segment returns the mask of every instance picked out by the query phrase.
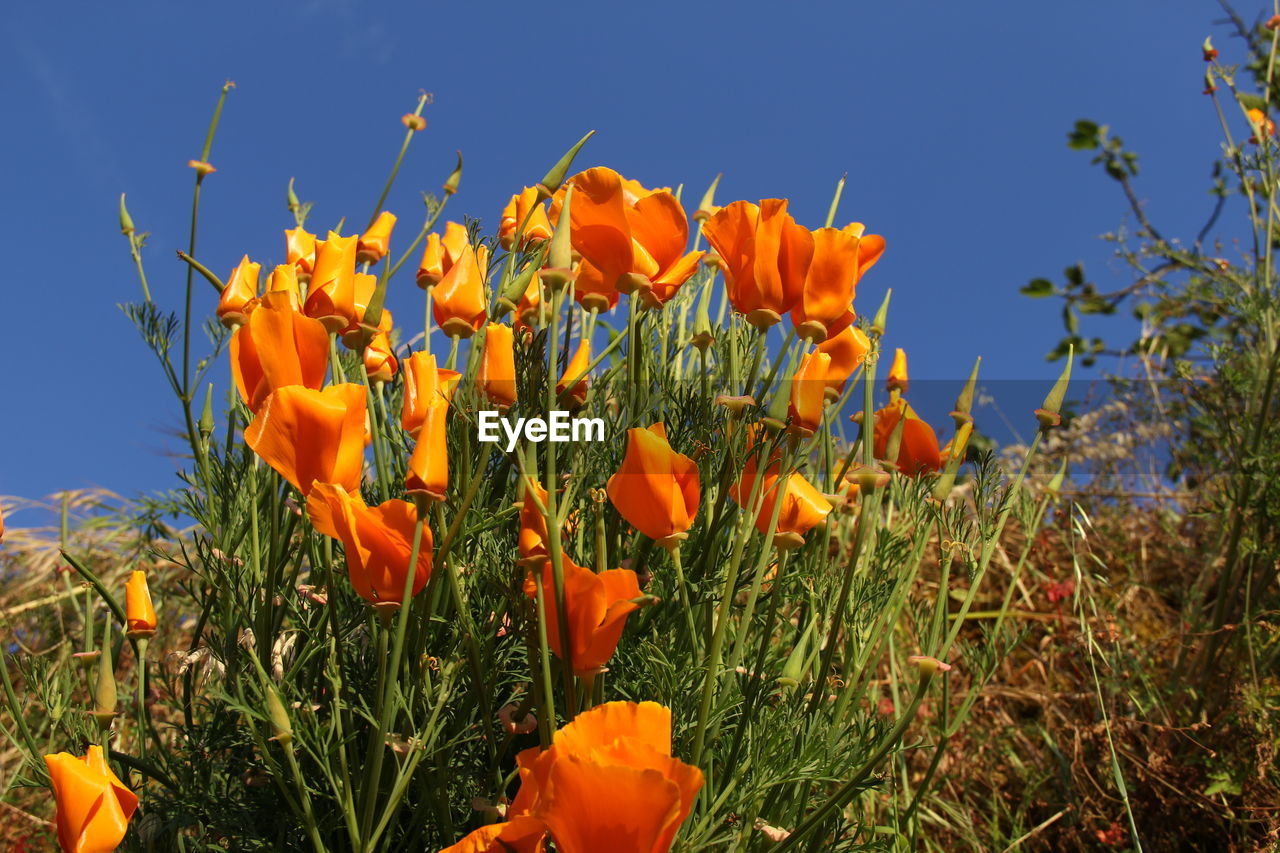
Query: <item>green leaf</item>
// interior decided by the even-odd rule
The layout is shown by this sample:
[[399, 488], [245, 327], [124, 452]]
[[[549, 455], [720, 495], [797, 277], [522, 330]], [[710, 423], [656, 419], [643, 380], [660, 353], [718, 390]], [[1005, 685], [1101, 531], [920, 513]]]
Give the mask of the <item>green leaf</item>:
[[1255, 94], [1245, 93], [1241, 92], [1237, 94], [1237, 100], [1244, 109], [1257, 109], [1265, 111], [1267, 104], [1264, 98]]
[[1099, 144], [1098, 134], [1099, 126], [1094, 122], [1082, 119], [1077, 121], [1073, 130], [1068, 133], [1068, 147], [1077, 150], [1085, 150], [1097, 148]]
[[1034, 298], [1041, 298], [1053, 295], [1054, 291], [1053, 285], [1048, 279], [1042, 278], [1035, 278], [1019, 290], [1021, 294]]
[[1081, 264], [1076, 264], [1064, 269], [1064, 276], [1071, 285], [1080, 286], [1085, 284], [1085, 277], [1083, 268]]

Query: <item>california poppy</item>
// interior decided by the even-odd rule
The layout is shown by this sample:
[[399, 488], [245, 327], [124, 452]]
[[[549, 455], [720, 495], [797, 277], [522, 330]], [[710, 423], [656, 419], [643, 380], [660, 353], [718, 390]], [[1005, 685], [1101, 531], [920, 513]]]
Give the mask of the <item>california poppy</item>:
[[128, 635], [132, 637], [149, 637], [156, 631], [157, 620], [148, 586], [146, 573], [142, 571], [133, 571], [125, 587], [126, 599], [126, 623]]
[[254, 305], [258, 294], [260, 264], [251, 262], [246, 254], [231, 273], [222, 292], [216, 313], [223, 325], [232, 328], [245, 322]]
[[814, 251], [814, 236], [809, 230], [797, 224], [787, 211], [787, 200], [765, 199], [758, 205], [744, 201], [737, 201], [723, 207], [703, 224], [703, 232], [720, 259], [729, 300], [737, 312], [745, 315], [748, 321], [761, 329], [774, 324], [802, 298], [808, 270]]
[[814, 249], [800, 296], [791, 311], [792, 322], [800, 338], [820, 343], [849, 325], [855, 318], [850, 306], [855, 297], [857, 284], [863, 272], [874, 264], [883, 252], [885, 240], [877, 235], [862, 235], [860, 225], [854, 224], [844, 229], [822, 228], [812, 232]]
[[137, 807], [138, 797], [124, 785], [111, 769], [100, 745], [90, 745], [85, 756], [80, 758], [65, 752], [44, 756], [56, 804], [56, 824], [59, 843], [65, 853], [112, 853], [123, 841], [129, 822]]
[[443, 237], [435, 232], [428, 235], [424, 252], [416, 277], [417, 285], [424, 288], [436, 285], [462, 256], [466, 247], [470, 245], [467, 229], [459, 223], [447, 222]]
[[523, 815], [504, 822], [488, 825], [475, 830], [460, 841], [443, 849], [439, 853], [542, 853], [545, 849], [546, 826], [541, 820]]
[[[590, 342], [584, 338], [580, 342], [578, 347], [573, 356], [568, 362], [564, 372], [557, 382], [556, 389], [558, 395], [567, 402], [570, 409], [575, 411], [584, 405], [588, 390], [588, 385], [586, 373], [591, 361]], [[579, 377], [581, 377], [567, 393], [568, 384]]]
[[305, 496], [315, 481], [339, 485], [351, 493], [359, 488], [363, 465], [363, 451], [367, 434], [366, 389], [361, 385], [345, 383], [318, 390], [292, 385], [279, 388], [269, 395], [245, 431], [246, 444]]
[[270, 393], [281, 387], [298, 385], [318, 390], [323, 386], [327, 370], [328, 340], [323, 324], [300, 313], [296, 308], [296, 295], [270, 291], [262, 296], [261, 305], [250, 314], [247, 324], [241, 326], [233, 333], [230, 344], [230, 357], [234, 382], [241, 397], [252, 412], [256, 412]]
[[503, 410], [515, 404], [517, 397], [514, 356], [514, 335], [511, 327], [491, 322], [487, 327], [476, 381], [481, 393]]
[[863, 361], [871, 346], [868, 338], [861, 330], [853, 326], [846, 327], [817, 346], [816, 351], [831, 356], [826, 375], [827, 396], [832, 399], [838, 398], [843, 391], [848, 380], [856, 369]]
[[884, 460], [888, 452], [888, 445], [900, 421], [903, 422], [898, 454], [895, 462], [900, 472], [912, 476], [928, 471], [939, 471], [942, 465], [942, 457], [935, 431], [928, 423], [921, 419], [904, 398], [897, 397], [886, 406], [875, 413], [874, 436], [875, 457]]
[[398, 369], [398, 363], [391, 346], [388, 336], [385, 332], [379, 331], [372, 338], [368, 346], [364, 350], [362, 358], [364, 370], [369, 381], [386, 383], [392, 380]]
[[541, 560], [549, 555], [548, 543], [549, 533], [545, 516], [539, 508], [539, 502], [544, 509], [547, 505], [548, 495], [545, 489], [532, 478], [526, 476], [523, 480], [523, 492], [520, 511], [520, 527], [518, 546], [522, 560], [532, 560], [533, 564], [541, 565]]
[[447, 445], [447, 421], [448, 403], [442, 399], [425, 406], [421, 423], [416, 436], [416, 444], [409, 460], [405, 483], [406, 491], [411, 494], [421, 494], [432, 500], [443, 500], [448, 486], [449, 467]]
[[435, 322], [450, 337], [470, 338], [485, 322], [488, 309], [485, 288], [487, 278], [488, 250], [483, 246], [476, 248], [467, 243], [459, 256], [433, 290], [434, 300], [432, 304]]
[[[600, 276], [598, 289], [626, 293], [639, 291], [648, 305], [662, 305], [695, 273], [702, 251], [685, 253], [688, 237], [688, 218], [673, 194], [666, 190], [650, 191], [626, 181], [616, 172], [605, 167], [597, 167], [580, 173], [571, 179], [575, 194], [570, 209], [572, 247], [588, 262], [578, 273], [593, 270]], [[557, 214], [558, 206], [554, 201], [552, 214]]]
[[517, 230], [524, 226], [521, 239], [521, 249], [534, 243], [550, 239], [553, 230], [544, 205], [539, 201], [537, 188], [527, 186], [521, 193], [513, 195], [503, 210], [499, 228], [499, 237], [501, 245], [507, 249], [511, 249], [515, 242]]
[[352, 325], [355, 319], [355, 263], [358, 238], [354, 235], [343, 237], [331, 231], [326, 239], [316, 243], [316, 257], [304, 310], [307, 315], [321, 321], [331, 334], [337, 334]]
[[384, 210], [378, 214], [375, 220], [365, 232], [359, 237], [357, 251], [357, 263], [378, 263], [388, 252], [390, 236], [396, 221], [396, 216], [388, 211]]
[[428, 407], [434, 403], [450, 401], [461, 375], [456, 371], [437, 368], [435, 356], [422, 351], [412, 353], [404, 363], [404, 384], [401, 423], [403, 429], [412, 436], [416, 436], [426, 417]]
[[[369, 304], [373, 298], [379, 281], [377, 276], [365, 273], [356, 273], [354, 277], [348, 325], [340, 331], [344, 345], [353, 350], [365, 345], [369, 328], [365, 323], [365, 317]], [[392, 312], [383, 307], [375, 333], [389, 334], [393, 326]]]
[[[403, 500], [388, 500], [375, 507], [366, 506], [359, 493], [351, 494], [341, 487], [327, 483], [316, 483], [307, 498], [308, 516], [316, 530], [343, 543], [350, 580], [357, 593], [369, 603], [398, 602], [402, 600], [407, 568], [410, 562], [417, 512], [413, 504]], [[429, 579], [432, 567], [432, 538], [429, 526], [424, 523], [415, 570], [412, 592], [415, 596]]]
[[789, 411], [792, 429], [803, 435], [812, 435], [820, 426], [826, 399], [827, 379], [831, 363], [831, 355], [818, 351], [804, 355], [792, 379]]
[[904, 349], [897, 347], [886, 381], [886, 388], [891, 391], [895, 390], [903, 392], [907, 391], [908, 385], [907, 357]]
[[[640, 598], [641, 592], [635, 572], [628, 569], [612, 569], [597, 574], [589, 569], [576, 565], [565, 554], [562, 558], [565, 608], [567, 617], [572, 669], [579, 676], [589, 675], [599, 671], [613, 654], [622, 635], [627, 615], [640, 607], [632, 599]], [[546, 608], [548, 641], [553, 651], [562, 661], [565, 657], [561, 642], [559, 612], [557, 608], [551, 561], [548, 556], [536, 573], [540, 575]], [[523, 590], [531, 598], [536, 597], [537, 583], [534, 571], [529, 571]]]
[[690, 458], [673, 450], [668, 441], [664, 423], [656, 423], [645, 429], [628, 429], [627, 434], [627, 448], [619, 469], [608, 481], [606, 489], [609, 499], [624, 519], [646, 536], [665, 544], [674, 544], [683, 538], [696, 517], [700, 500], [700, 481], [696, 463]]
[[289, 300], [295, 311], [301, 311], [300, 288], [297, 267], [291, 264], [277, 265], [272, 271], [266, 287], [266, 293], [283, 293], [288, 294]]
[[294, 229], [285, 231], [286, 239], [286, 255], [287, 263], [295, 267], [300, 280], [310, 279], [315, 261], [317, 240], [315, 236], [300, 226]]
[[[799, 544], [806, 533], [825, 519], [832, 509], [832, 505], [807, 479], [796, 471], [787, 476], [775, 531], [775, 544]], [[756, 529], [762, 533], [767, 533], [777, 498], [780, 462], [771, 460], [755, 498], [761, 503], [754, 521]], [[730, 496], [742, 507], [748, 509], [757, 476], [757, 462], [753, 456], [747, 462], [740, 478], [730, 489]]]

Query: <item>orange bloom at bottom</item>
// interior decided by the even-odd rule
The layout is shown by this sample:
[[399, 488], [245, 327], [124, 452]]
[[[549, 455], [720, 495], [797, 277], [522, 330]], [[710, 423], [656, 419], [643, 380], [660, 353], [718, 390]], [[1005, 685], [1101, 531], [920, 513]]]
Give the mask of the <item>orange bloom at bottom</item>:
[[539, 823], [553, 839], [560, 853], [667, 853], [704, 782], [702, 772], [671, 755], [671, 710], [652, 702], [609, 702], [584, 712], [555, 734], [552, 746], [543, 752], [535, 746], [516, 756], [522, 785], [510, 808], [510, 821], [478, 830], [441, 853], [537, 853], [544, 840], [532, 832]]
[[912, 477], [927, 471], [940, 471], [943, 461], [936, 434], [932, 427], [918, 416], [906, 400], [899, 397], [875, 413], [874, 438], [875, 457], [885, 460], [891, 437], [898, 428], [899, 422], [903, 422], [898, 454], [895, 462], [901, 472]]
[[[588, 675], [599, 670], [611, 657], [621, 637], [627, 616], [640, 606], [632, 601], [642, 595], [636, 574], [628, 569], [614, 569], [597, 574], [572, 562], [565, 556], [563, 560], [563, 585], [571, 648], [571, 665], [577, 675]], [[563, 661], [565, 657], [561, 644], [559, 614], [557, 608], [551, 560], [545, 559], [540, 571], [546, 611], [548, 640], [553, 652]], [[530, 571], [523, 589], [530, 598], [536, 597], [537, 585], [535, 573]]]
[[44, 756], [56, 804], [56, 826], [60, 845], [65, 853], [113, 853], [123, 839], [138, 803], [138, 797], [124, 785], [109, 767], [101, 746], [91, 745], [83, 759], [65, 752]]

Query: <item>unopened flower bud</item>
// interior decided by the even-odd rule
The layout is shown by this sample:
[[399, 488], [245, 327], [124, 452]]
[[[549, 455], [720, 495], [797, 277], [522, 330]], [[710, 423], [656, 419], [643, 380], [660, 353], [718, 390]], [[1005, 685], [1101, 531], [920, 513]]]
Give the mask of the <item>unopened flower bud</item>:
[[119, 217], [122, 234], [127, 235], [133, 234], [136, 230], [132, 219], [126, 207], [125, 196], [123, 192], [120, 197], [119, 210]]
[[888, 309], [892, 293], [891, 288], [886, 291], [883, 301], [874, 316], [871, 328], [873, 334], [879, 336], [883, 336], [886, 326]]
[[1060, 411], [1070, 379], [1073, 359], [1073, 346], [1069, 346], [1066, 364], [1062, 372], [1047, 396], [1041, 408], [1034, 411], [1039, 422], [1041, 431], [1046, 431], [1051, 428], [1060, 425], [1061, 421]]
[[1206, 37], [1202, 45], [1202, 52], [1204, 61], [1211, 62], [1219, 55], [1217, 50], [1212, 45], [1210, 37]]
[[573, 147], [568, 150], [548, 172], [537, 185], [540, 200], [549, 199], [561, 186], [575, 157], [586, 142], [596, 132], [592, 130], [582, 137]]
[[420, 115], [409, 113], [402, 116], [401, 121], [404, 126], [411, 131], [417, 132], [425, 129], [427, 123], [425, 118]]
[[291, 744], [292, 736], [292, 727], [287, 711], [274, 687], [268, 683], [265, 688], [265, 696], [268, 716], [274, 731], [273, 739], [287, 747]]
[[718, 173], [704, 194], [696, 210], [693, 215], [693, 219], [700, 223], [714, 215], [718, 208], [714, 203], [714, 195], [719, 182], [724, 173]]
[[463, 159], [460, 150], [456, 152], [457, 158], [457, 164], [452, 172], [451, 172], [443, 186], [443, 190], [447, 196], [455, 194], [458, 190], [463, 170]]

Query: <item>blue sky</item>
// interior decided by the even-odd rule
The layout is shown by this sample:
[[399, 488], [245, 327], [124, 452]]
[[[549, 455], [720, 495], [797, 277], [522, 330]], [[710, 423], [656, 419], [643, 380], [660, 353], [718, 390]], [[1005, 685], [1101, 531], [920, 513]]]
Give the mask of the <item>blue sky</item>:
[[[649, 185], [685, 185], [690, 209], [715, 173], [725, 172], [717, 200], [787, 196], [801, 221], [820, 226], [836, 178], [850, 173], [840, 220], [861, 220], [888, 240], [887, 254], [859, 288], [859, 304], [869, 312], [889, 285], [896, 291], [890, 343], [909, 348], [913, 379], [961, 379], [978, 353], [991, 380], [1054, 376], [1042, 357], [1061, 335], [1058, 304], [1017, 294], [1027, 280], [1081, 260], [1103, 284], [1123, 280], [1099, 234], [1120, 224], [1124, 213], [1116, 186], [1063, 143], [1077, 117], [1105, 121], [1142, 155], [1139, 189], [1165, 233], [1192, 234], [1207, 211], [1208, 169], [1220, 139], [1203, 86], [1199, 43], [1209, 32], [1230, 51], [1217, 4], [1187, 0], [1073, 0], [1069, 3], [964, 2], [793, 3], [765, 15], [755, 3], [509, 4], [229, 0], [214, 5], [164, 2], [14, 5], [0, 41], [3, 176], [6, 332], [0, 337], [7, 409], [0, 421], [0, 493], [36, 497], [61, 489], [99, 485], [127, 494], [172, 486], [171, 436], [180, 416], [149, 353], [115, 305], [140, 297], [126, 245], [115, 224], [118, 193], [125, 191], [138, 228], [152, 232], [146, 258], [156, 300], [178, 309], [183, 271], [171, 252], [186, 243], [191, 176], [185, 162], [196, 155], [220, 84], [235, 80], [211, 159], [219, 171], [206, 182], [198, 257], [224, 276], [244, 252], [268, 264], [282, 259], [285, 185], [293, 175], [319, 229], [345, 216], [362, 223], [378, 195], [419, 88], [435, 98], [388, 206], [417, 228], [420, 190], [437, 190], [459, 148], [467, 158], [462, 190], [447, 212], [481, 217], [492, 230], [507, 196], [534, 181], [582, 131], [598, 130], [580, 164], [606, 164]], [[419, 292], [404, 282], [389, 304], [417, 318]], [[1085, 334], [1126, 333], [1125, 320], [1085, 323]], [[211, 313], [215, 295], [200, 283], [198, 309]]]

